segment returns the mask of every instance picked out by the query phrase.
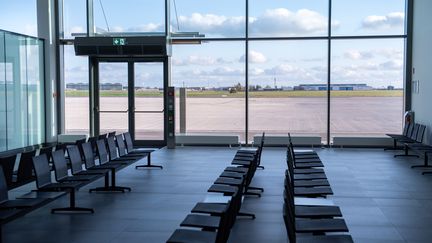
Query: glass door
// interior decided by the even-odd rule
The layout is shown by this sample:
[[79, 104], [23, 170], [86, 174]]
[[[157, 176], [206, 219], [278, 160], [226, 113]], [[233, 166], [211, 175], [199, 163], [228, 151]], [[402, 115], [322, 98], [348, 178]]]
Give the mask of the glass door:
[[129, 131], [129, 113], [128, 74], [128, 63], [122, 62], [99, 62], [99, 80], [98, 84], [99, 96], [99, 107], [98, 111], [99, 115], [99, 134], [103, 134], [115, 131], [117, 134]]
[[140, 62], [138, 63], [134, 63], [134, 108], [134, 122], [135, 140], [141, 141], [152, 140], [152, 141], [159, 140], [165, 140], [164, 135], [164, 64], [161, 62]]
[[162, 60], [133, 59], [101, 58], [96, 60], [94, 107], [94, 135], [103, 134], [115, 131], [118, 134], [126, 132], [130, 132], [135, 144], [146, 146], [166, 146], [165, 123], [165, 93], [164, 89], [165, 85], [165, 62]]

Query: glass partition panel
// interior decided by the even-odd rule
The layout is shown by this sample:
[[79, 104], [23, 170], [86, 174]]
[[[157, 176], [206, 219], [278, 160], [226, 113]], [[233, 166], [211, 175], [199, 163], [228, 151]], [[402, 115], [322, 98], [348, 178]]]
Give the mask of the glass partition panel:
[[401, 133], [402, 127], [403, 99], [403, 69], [404, 39], [372, 39], [370, 40], [343, 40], [333, 41], [332, 48], [332, 55], [331, 82], [332, 86], [331, 97], [331, 136], [383, 136], [387, 133]]
[[353, 0], [349, 1], [343, 0], [332, 0], [332, 15], [333, 19], [337, 19], [339, 23], [338, 28], [332, 28], [332, 35], [400, 35], [404, 34], [405, 18], [405, 0]]
[[27, 137], [28, 133], [27, 112], [27, 88], [28, 90], [26, 75], [27, 75], [26, 60], [26, 38], [21, 36], [14, 35], [6, 33], [5, 36], [6, 48], [6, 81], [7, 103], [7, 131], [8, 149], [20, 148], [28, 145], [28, 141]]
[[102, 35], [108, 35], [118, 33], [130, 33], [153, 34], [157, 33], [161, 35], [165, 35], [165, 1], [143, 0], [125, 0], [121, 1], [115, 0], [99, 0], [94, 2], [94, 11], [95, 33]]
[[89, 134], [89, 90], [88, 59], [87, 57], [75, 56], [74, 47], [67, 44], [64, 48], [64, 69], [65, 91], [65, 132], [68, 134]]
[[28, 96], [28, 113], [29, 145], [41, 144], [43, 141], [45, 128], [44, 109], [44, 99], [43, 92], [44, 88], [43, 51], [43, 42], [32, 38], [27, 38], [27, 68]]
[[246, 27], [245, 18], [245, 0], [238, 0], [234, 1], [230, 0], [221, 0], [215, 1], [207, 0], [203, 1], [189, 0], [178, 0], [174, 1], [171, 1], [171, 32], [198, 32], [206, 37], [220, 37], [224, 38], [235, 37], [244, 37]]
[[282, 135], [286, 136], [288, 132], [297, 134], [321, 136], [324, 141], [327, 135], [327, 61], [327, 41], [312, 41], [303, 40], [299, 41], [258, 41], [250, 42], [249, 53], [249, 141], [253, 141], [253, 137], [262, 133]]
[[187, 90], [186, 101], [186, 111], [184, 115], [176, 111], [177, 120], [181, 116], [185, 116], [186, 123], [184, 128], [178, 126], [177, 133], [197, 133], [218, 134], [239, 135], [241, 140], [245, 140], [245, 62], [245, 46], [244, 42], [236, 41], [230, 42], [211, 42], [200, 45], [181, 45], [173, 46], [175, 55], [172, 61], [172, 85], [176, 87], [183, 87]]
[[7, 137], [6, 130], [6, 73], [5, 66], [6, 68], [5, 56], [5, 52], [4, 33], [0, 31], [0, 151], [4, 151], [7, 149], [7, 145], [6, 141]]
[[[328, 0], [306, 0], [296, 1], [274, 0], [249, 0], [249, 33], [250, 37], [277, 37], [310, 36], [326, 36], [328, 32]], [[338, 28], [339, 22], [337, 21], [333, 21], [333, 26]]]

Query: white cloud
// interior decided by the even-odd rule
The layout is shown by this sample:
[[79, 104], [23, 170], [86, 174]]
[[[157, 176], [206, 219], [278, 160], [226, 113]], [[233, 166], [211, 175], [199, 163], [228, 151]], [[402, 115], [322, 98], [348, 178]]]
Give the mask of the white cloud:
[[[267, 61], [267, 59], [265, 55], [257, 51], [251, 50], [249, 53], [249, 62], [252, 63], [266, 63]], [[239, 62], [245, 63], [245, 55], [244, 55], [240, 57]]]
[[[306, 9], [301, 9], [295, 12], [289, 10], [284, 8], [279, 8], [275, 9], [269, 9], [265, 11], [263, 15], [253, 19], [250, 28], [252, 34], [263, 34], [290, 35], [322, 34], [327, 31], [328, 21], [326, 16], [324, 16], [317, 12]], [[338, 21], [335, 21], [331, 24], [336, 28], [340, 25]]]
[[278, 80], [282, 80], [290, 82], [294, 82], [298, 83], [299, 82], [304, 83], [317, 82], [321, 82], [324, 76], [321, 70], [316, 70], [312, 68], [308, 69], [301, 68], [297, 66], [288, 64], [281, 64], [268, 69], [265, 69], [263, 75], [273, 78], [277, 78]]
[[392, 60], [380, 64], [379, 67], [388, 70], [402, 70], [403, 66], [403, 62], [399, 60]]
[[86, 30], [81, 26], [73, 26], [72, 28], [71, 26], [70, 33], [86, 33]]
[[229, 63], [229, 61], [225, 60], [222, 58], [216, 58], [209, 56], [200, 56], [192, 55], [184, 59], [178, 59], [174, 57], [172, 60], [173, 65], [178, 66], [196, 65], [205, 66], [217, 65]]
[[265, 70], [260, 68], [252, 68], [249, 70], [249, 74], [253, 76], [257, 76], [261, 75], [265, 73]]
[[[314, 11], [306, 9], [301, 9], [295, 12], [285, 8], [267, 9], [262, 15], [249, 18], [250, 26], [250, 33], [253, 35], [280, 35], [292, 36], [316, 34], [326, 34], [328, 21], [326, 16]], [[198, 31], [204, 34], [220, 36], [236, 36], [244, 34], [245, 24], [245, 16], [227, 16], [212, 14], [193, 13], [189, 16], [179, 16], [179, 21], [180, 31]], [[338, 20], [332, 23], [333, 28], [338, 28], [340, 24]], [[177, 26], [177, 22], [172, 22], [172, 26]]]
[[364, 19], [362, 23], [362, 27], [366, 29], [380, 29], [387, 28], [400, 27], [404, 25], [405, 14], [402, 12], [394, 12], [388, 14], [384, 16], [380, 15], [374, 15], [368, 16]]
[[[218, 34], [223, 35], [235, 33], [238, 34], [244, 32], [245, 21], [245, 17], [229, 17], [221, 15], [209, 14], [194, 13], [189, 16], [179, 16], [179, 23], [181, 31], [199, 31], [206, 34]], [[177, 26], [177, 24], [172, 22], [173, 26]]]
[[209, 79], [214, 79], [215, 77], [240, 76], [240, 77], [244, 75], [244, 69], [239, 68], [225, 67], [219, 67], [214, 69], [208, 70], [199, 70], [195, 69], [191, 70], [186, 70], [182, 72], [181, 71], [181, 75], [185, 77], [190, 79], [192, 77], [200, 79], [204, 78]]
[[[130, 28], [125, 28], [122, 26], [111, 26], [110, 28], [110, 32], [159, 32], [164, 31], [163, 26], [162, 24], [150, 23], [146, 24], [143, 24], [138, 26], [128, 27]], [[98, 28], [97, 31], [102, 32], [106, 32], [108, 31], [104, 28]]]
[[150, 23], [149, 24], [145, 24], [133, 27], [127, 29], [128, 32], [157, 32], [164, 31], [163, 26], [162, 24]]
[[352, 49], [346, 50], [343, 55], [346, 59], [357, 60], [366, 60], [374, 58], [378, 56], [380, 56], [390, 60], [402, 60], [403, 58], [403, 52], [401, 49], [391, 48], [380, 48], [378, 49], [362, 50]]
[[352, 49], [350, 50], [345, 51], [344, 56], [345, 58], [355, 60], [361, 60], [370, 59], [374, 57], [374, 56], [373, 52], [365, 51], [361, 51]]
[[393, 59], [402, 60], [404, 56], [403, 49], [389, 48], [380, 48], [382, 49], [377, 49], [373, 51], [376, 53], [384, 57], [392, 60]]
[[264, 70], [267, 75], [286, 75], [291, 74], [295, 72], [299, 72], [301, 70], [297, 67], [289, 64], [281, 64], [269, 69]]

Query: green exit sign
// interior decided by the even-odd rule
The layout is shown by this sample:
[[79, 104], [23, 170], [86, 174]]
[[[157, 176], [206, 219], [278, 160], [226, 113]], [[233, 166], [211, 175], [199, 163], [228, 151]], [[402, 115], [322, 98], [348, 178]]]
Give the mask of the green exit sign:
[[126, 38], [113, 38], [113, 45], [116, 46], [122, 46], [126, 45]]

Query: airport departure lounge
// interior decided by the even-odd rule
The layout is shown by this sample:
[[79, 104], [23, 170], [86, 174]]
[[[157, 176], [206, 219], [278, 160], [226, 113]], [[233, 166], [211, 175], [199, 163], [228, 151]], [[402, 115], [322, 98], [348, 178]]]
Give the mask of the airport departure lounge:
[[0, 0], [0, 243], [340, 243], [432, 243], [432, 113], [432, 46], [432, 0], [75, 0]]

